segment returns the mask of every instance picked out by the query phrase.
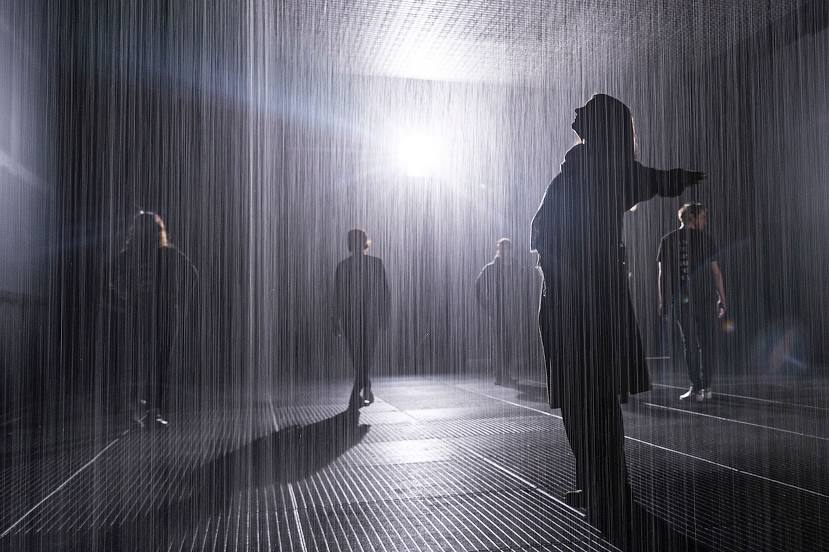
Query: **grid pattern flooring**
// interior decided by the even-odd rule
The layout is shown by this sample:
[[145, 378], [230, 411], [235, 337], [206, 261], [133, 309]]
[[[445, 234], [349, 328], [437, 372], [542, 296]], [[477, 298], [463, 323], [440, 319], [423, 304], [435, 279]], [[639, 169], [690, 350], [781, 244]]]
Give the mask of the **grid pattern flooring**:
[[[559, 500], [574, 484], [572, 459], [560, 419], [543, 405], [543, 389], [529, 383], [506, 389], [480, 380], [390, 379], [375, 382], [376, 403], [355, 417], [346, 413], [347, 386], [308, 387], [292, 394], [292, 403], [262, 400], [245, 408], [178, 416], [167, 431], [126, 431], [111, 437], [54, 444], [34, 462], [14, 466], [6, 461], [0, 479], [2, 494], [0, 548], [12, 550], [380, 550], [614, 550], [580, 515]], [[825, 468], [810, 463], [828, 453], [822, 434], [790, 432], [798, 412], [767, 418], [768, 405], [726, 409], [726, 398], [703, 409], [673, 402], [671, 389], [658, 389], [625, 408], [628, 462], [635, 497], [646, 511], [687, 543], [689, 538], [711, 550], [821, 550], [829, 547], [824, 528], [829, 508]], [[818, 427], [812, 411], [806, 428]]]

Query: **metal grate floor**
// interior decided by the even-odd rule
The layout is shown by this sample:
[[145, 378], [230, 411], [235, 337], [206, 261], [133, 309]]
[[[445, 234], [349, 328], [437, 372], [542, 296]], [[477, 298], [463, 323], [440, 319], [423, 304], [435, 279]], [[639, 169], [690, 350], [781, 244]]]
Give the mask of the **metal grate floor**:
[[[559, 500], [574, 483], [572, 459], [560, 419], [543, 406], [543, 395], [528, 389], [497, 388], [484, 381], [389, 379], [375, 382], [376, 403], [355, 417], [344, 413], [347, 388], [294, 390], [291, 403], [263, 400], [245, 409], [179, 414], [166, 432], [128, 431], [107, 439], [55, 441], [34, 456], [23, 451], [5, 456], [0, 485], [3, 494], [0, 547], [11, 550], [291, 550], [303, 551], [492, 550], [613, 550], [580, 515]], [[715, 417], [674, 408], [665, 393], [655, 394], [626, 408], [627, 454], [635, 497], [645, 512], [689, 549], [699, 544], [714, 550], [820, 550], [829, 547], [823, 527], [829, 513], [825, 468], [786, 460], [800, 454], [808, 460], [824, 453], [821, 436], [783, 431], [797, 422], [784, 416], [776, 426], [739, 422], [756, 418], [743, 404], [730, 421], [722, 403]], [[764, 456], [757, 456], [756, 442], [764, 443]], [[700, 433], [710, 436], [697, 447]], [[741, 443], [754, 442], [748, 453]]]

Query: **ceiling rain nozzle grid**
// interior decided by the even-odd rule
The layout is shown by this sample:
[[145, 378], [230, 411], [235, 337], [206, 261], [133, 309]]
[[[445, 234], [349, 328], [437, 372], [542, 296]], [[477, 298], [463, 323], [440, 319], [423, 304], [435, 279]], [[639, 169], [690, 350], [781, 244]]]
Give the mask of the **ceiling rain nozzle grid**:
[[284, 14], [296, 34], [297, 48], [310, 47], [323, 63], [331, 64], [341, 72], [433, 80], [504, 81], [535, 80], [570, 66], [576, 57], [616, 58], [620, 63], [649, 51], [680, 58], [692, 50], [711, 55], [762, 28], [800, 4], [800, 0], [790, 0], [769, 4], [763, 0], [734, 3], [720, 3], [703, 9], [686, 2], [592, 0], [585, 2], [543, 2], [535, 0], [369, 0], [357, 1], [335, 0], [322, 3], [299, 3], [285, 8]]

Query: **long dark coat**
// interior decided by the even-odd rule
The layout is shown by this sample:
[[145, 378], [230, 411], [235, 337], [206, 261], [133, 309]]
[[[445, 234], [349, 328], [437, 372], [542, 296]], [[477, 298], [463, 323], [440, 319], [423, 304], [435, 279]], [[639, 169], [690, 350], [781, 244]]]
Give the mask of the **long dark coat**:
[[183, 381], [198, 362], [187, 351], [195, 334], [193, 330], [198, 273], [192, 262], [174, 246], [161, 247], [153, 246], [145, 250], [123, 249], [112, 261], [107, 303], [113, 325], [107, 329], [115, 343], [109, 353], [116, 355], [114, 364], [122, 373], [122, 383], [128, 387], [137, 386], [142, 398], [154, 401], [161, 401], [162, 390], [155, 388], [156, 396], [145, 395], [149, 386], [169, 387], [171, 383]]
[[358, 335], [376, 335], [380, 328], [387, 328], [391, 301], [385, 270], [381, 259], [368, 255], [359, 254], [350, 256], [339, 263], [335, 271], [335, 301], [336, 317], [346, 337], [354, 337]]
[[605, 151], [591, 152], [586, 145], [578, 144], [567, 153], [559, 175], [550, 183], [532, 223], [532, 249], [538, 250], [545, 281], [539, 316], [539, 321], [546, 360], [548, 393], [551, 408], [560, 408], [560, 370], [591, 370], [589, 381], [607, 382], [624, 401], [628, 395], [650, 390], [650, 381], [640, 337], [628, 290], [624, 245], [622, 241], [623, 214], [633, 206], [656, 195], [675, 196], [680, 194], [684, 186], [680, 170], [663, 171], [642, 166], [630, 156], [611, 156]]

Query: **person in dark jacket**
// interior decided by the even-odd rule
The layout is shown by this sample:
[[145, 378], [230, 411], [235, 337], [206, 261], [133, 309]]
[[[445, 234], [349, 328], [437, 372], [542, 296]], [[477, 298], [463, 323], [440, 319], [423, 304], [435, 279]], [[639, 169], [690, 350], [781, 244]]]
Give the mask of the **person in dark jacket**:
[[351, 229], [347, 235], [347, 243], [350, 256], [338, 264], [335, 271], [335, 332], [345, 337], [355, 373], [355, 379], [349, 405], [367, 406], [374, 401], [369, 375], [372, 359], [380, 330], [388, 327], [390, 299], [385, 270], [382, 261], [378, 258], [366, 254], [370, 244], [366, 231], [359, 229]]
[[650, 384], [639, 333], [629, 296], [622, 233], [624, 211], [655, 196], [675, 196], [704, 177], [703, 173], [675, 169], [666, 171], [645, 167], [635, 160], [633, 119], [629, 110], [620, 100], [598, 93], [577, 111], [572, 127], [582, 141], [567, 152], [560, 172], [549, 185], [532, 223], [531, 248], [539, 253], [545, 284], [538, 316], [546, 362], [548, 395], [551, 408], [561, 408], [566, 433], [576, 460], [577, 489], [567, 495], [567, 502], [587, 509], [589, 520], [614, 544], [625, 550], [630, 540], [630, 495], [624, 452], [624, 433], [619, 401], [629, 394], [647, 391]]
[[141, 211], [134, 219], [124, 246], [116, 256], [111, 265], [110, 297], [120, 328], [119, 358], [132, 382], [133, 419], [142, 426], [148, 423], [158, 427], [167, 426], [170, 406], [168, 399], [172, 351], [186, 330], [185, 322], [198, 280], [198, 273], [192, 262], [170, 242], [163, 219], [156, 213]]
[[519, 260], [514, 258], [511, 239], [501, 237], [496, 243], [496, 251], [495, 258], [484, 266], [477, 278], [475, 284], [476, 299], [479, 306], [493, 322], [493, 334], [492, 344], [495, 378], [495, 385], [508, 385], [516, 382], [513, 372], [519, 345], [525, 345], [524, 324], [526, 317], [532, 310], [531, 304], [534, 290], [537, 301], [536, 273], [533, 267], [522, 264]]

